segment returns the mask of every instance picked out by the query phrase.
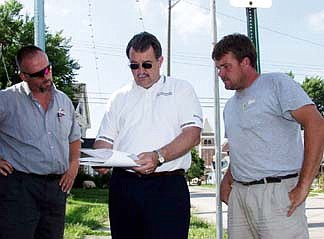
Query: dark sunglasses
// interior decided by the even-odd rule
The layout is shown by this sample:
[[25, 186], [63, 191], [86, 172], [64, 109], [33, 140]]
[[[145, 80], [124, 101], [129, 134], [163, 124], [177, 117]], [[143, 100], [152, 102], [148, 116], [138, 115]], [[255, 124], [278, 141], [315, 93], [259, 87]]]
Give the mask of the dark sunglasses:
[[32, 78], [43, 77], [46, 75], [47, 75], [51, 72], [52, 68], [51, 64], [50, 64], [43, 69], [39, 71], [34, 73], [30, 73], [22, 72], [22, 73], [27, 75]]
[[[152, 63], [145, 62], [141, 64], [142, 68], [147, 69], [151, 69], [152, 67]], [[140, 64], [136, 63], [130, 63], [129, 66], [132, 70], [135, 70], [139, 68], [140, 66]]]

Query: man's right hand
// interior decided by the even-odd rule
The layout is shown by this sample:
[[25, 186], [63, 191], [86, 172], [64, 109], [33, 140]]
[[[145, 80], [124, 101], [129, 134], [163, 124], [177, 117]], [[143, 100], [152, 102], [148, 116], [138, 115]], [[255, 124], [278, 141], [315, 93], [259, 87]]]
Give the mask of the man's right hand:
[[8, 176], [6, 175], [11, 174], [14, 170], [14, 169], [10, 163], [9, 163], [5, 160], [0, 158], [0, 174], [4, 176]]
[[228, 170], [224, 176], [220, 186], [220, 200], [226, 204], [228, 204], [229, 196], [232, 189], [232, 187], [233, 179], [230, 171], [228, 168]]

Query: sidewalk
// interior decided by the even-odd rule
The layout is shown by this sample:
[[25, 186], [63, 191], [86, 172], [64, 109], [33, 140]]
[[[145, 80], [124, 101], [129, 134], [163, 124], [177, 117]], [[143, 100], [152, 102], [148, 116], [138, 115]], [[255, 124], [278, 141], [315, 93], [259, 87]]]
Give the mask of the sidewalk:
[[[194, 213], [193, 214], [207, 221], [208, 222], [216, 225], [216, 210], [215, 189], [210, 188], [210, 189], [202, 187], [196, 186], [190, 186], [189, 189], [190, 190], [191, 204], [194, 209]], [[306, 214], [308, 218], [308, 222], [310, 237], [310, 239], [324, 239], [324, 194], [320, 194], [322, 195], [312, 197], [308, 197], [306, 201]], [[222, 204], [223, 218], [223, 228], [227, 229], [227, 206], [224, 204]]]

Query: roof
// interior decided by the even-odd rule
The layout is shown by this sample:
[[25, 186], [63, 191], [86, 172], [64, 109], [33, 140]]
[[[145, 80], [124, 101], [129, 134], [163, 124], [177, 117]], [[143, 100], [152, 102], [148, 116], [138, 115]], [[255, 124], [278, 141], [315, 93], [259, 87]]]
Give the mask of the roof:
[[204, 121], [202, 133], [214, 133], [214, 132], [207, 118], [206, 117]]

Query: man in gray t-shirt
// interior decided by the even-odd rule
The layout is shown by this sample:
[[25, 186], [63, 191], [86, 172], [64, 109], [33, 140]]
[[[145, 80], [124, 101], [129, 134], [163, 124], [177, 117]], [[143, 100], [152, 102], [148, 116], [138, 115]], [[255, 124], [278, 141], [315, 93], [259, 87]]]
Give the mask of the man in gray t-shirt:
[[[308, 238], [308, 228], [305, 213], [305, 201], [314, 178], [318, 171], [319, 165], [322, 158], [324, 145], [324, 120], [311, 100], [298, 84], [286, 74], [276, 73], [271, 73], [259, 75], [256, 70], [256, 61], [257, 57], [255, 49], [249, 38], [240, 34], [232, 34], [225, 37], [215, 45], [212, 56], [218, 70], [219, 75], [223, 81], [226, 89], [235, 91], [235, 95], [226, 103], [224, 114], [225, 135], [228, 139], [231, 160], [230, 167], [223, 179], [221, 185], [221, 200], [228, 205], [228, 226], [229, 238]], [[302, 125], [305, 133], [305, 141], [303, 146], [301, 132]]]

